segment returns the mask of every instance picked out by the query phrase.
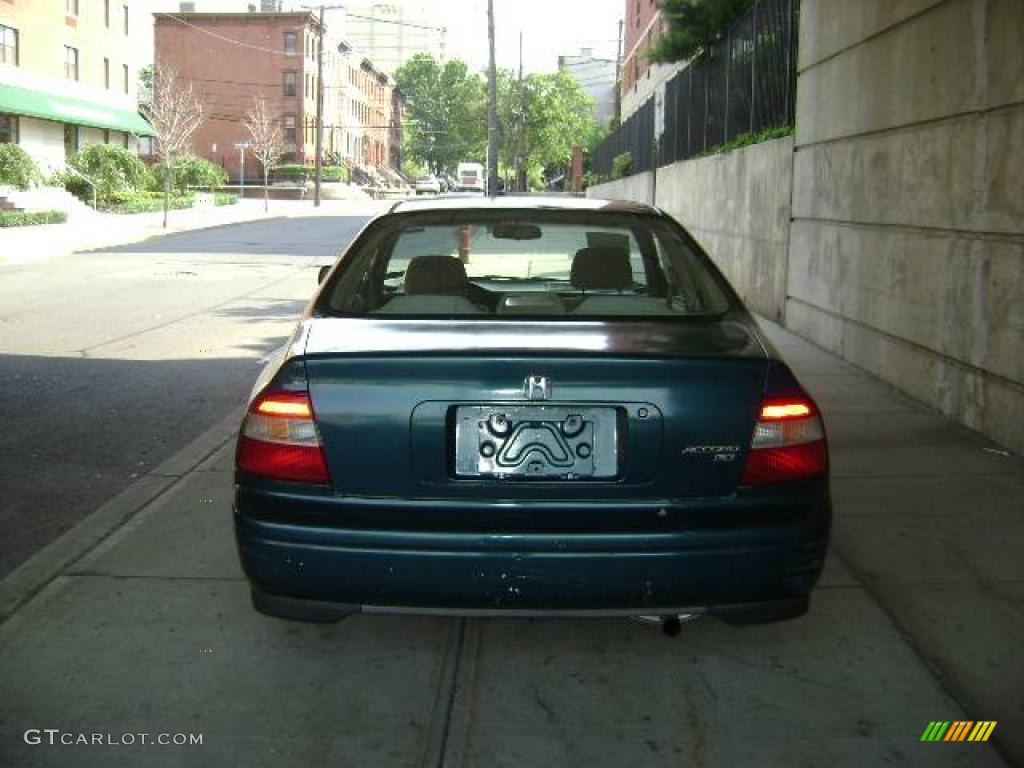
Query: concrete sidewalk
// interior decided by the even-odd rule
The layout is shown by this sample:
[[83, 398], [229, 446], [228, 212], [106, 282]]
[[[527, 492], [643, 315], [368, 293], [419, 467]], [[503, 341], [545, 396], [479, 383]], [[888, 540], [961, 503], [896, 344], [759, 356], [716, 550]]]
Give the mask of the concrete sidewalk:
[[761, 324], [822, 408], [830, 441], [835, 512], [832, 548], [925, 662], [935, 671], [938, 682], [966, 709], [971, 719], [999, 721], [997, 741], [1024, 766], [1024, 579], [1024, 460], [772, 323], [762, 320]]
[[163, 213], [115, 214], [90, 211], [73, 216], [63, 224], [40, 225], [0, 229], [0, 265], [24, 263], [85, 251], [127, 244], [158, 236], [243, 222], [284, 217], [359, 215], [386, 209], [391, 203], [371, 200], [322, 200], [320, 207], [315, 207], [312, 200], [271, 200], [265, 212], [263, 200], [245, 198], [234, 205], [202, 207], [169, 211], [167, 229], [162, 227]]
[[[1024, 687], [1024, 570], [1021, 558], [1024, 463], [784, 331], [764, 324], [823, 408], [832, 443], [836, 516], [833, 551], [808, 615], [793, 622], [737, 629], [709, 619], [687, 625], [678, 641], [628, 621], [439, 620], [366, 616], [327, 626], [280, 622], [251, 612], [231, 533], [231, 436], [226, 422], [144, 480], [159, 487], [82, 524], [51, 550], [14, 573], [23, 602], [0, 627], [0, 765], [178, 765], [511, 766], [712, 766], [833, 765], [1000, 766], [1024, 762], [1021, 698]], [[22, 734], [30, 728], [57, 728], [71, 734], [203, 733], [201, 746], [55, 746], [27, 744]], [[930, 720], [999, 720], [991, 744], [923, 744], [918, 740]]]

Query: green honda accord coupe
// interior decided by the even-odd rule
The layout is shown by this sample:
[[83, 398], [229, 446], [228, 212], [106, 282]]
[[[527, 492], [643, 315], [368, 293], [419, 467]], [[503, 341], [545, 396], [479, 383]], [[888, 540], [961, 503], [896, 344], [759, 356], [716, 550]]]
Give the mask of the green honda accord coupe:
[[234, 512], [238, 547], [258, 611], [286, 618], [333, 621], [359, 611], [477, 615], [676, 616], [710, 614], [736, 624], [802, 615], [823, 566], [831, 519], [827, 446], [820, 412], [707, 255], [679, 223], [658, 210], [637, 204], [575, 198], [436, 198], [398, 203], [368, 224], [327, 274], [287, 345], [276, 353], [257, 382], [238, 437]]

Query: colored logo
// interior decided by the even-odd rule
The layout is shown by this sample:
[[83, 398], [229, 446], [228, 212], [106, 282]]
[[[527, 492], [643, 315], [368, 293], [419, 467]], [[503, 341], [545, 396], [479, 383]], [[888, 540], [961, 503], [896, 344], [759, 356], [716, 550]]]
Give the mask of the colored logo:
[[967, 741], [978, 742], [988, 741], [998, 721], [931, 721], [921, 737], [921, 741], [936, 742], [936, 741], [959, 742]]

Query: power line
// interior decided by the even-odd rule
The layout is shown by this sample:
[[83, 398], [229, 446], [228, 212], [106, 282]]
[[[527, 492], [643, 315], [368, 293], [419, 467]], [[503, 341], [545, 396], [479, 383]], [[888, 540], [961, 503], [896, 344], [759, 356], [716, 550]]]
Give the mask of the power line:
[[398, 20], [386, 19], [349, 13], [345, 12], [346, 19], [353, 19], [404, 26], [435, 31], [447, 31], [447, 27], [439, 27], [412, 23]]
[[172, 19], [180, 24], [191, 28], [227, 43], [235, 45], [240, 47], [272, 54], [298, 58], [303, 55], [298, 52], [288, 52], [276, 49], [272, 49], [238, 40], [220, 34], [191, 23], [172, 13], [159, 14], [168, 17]]

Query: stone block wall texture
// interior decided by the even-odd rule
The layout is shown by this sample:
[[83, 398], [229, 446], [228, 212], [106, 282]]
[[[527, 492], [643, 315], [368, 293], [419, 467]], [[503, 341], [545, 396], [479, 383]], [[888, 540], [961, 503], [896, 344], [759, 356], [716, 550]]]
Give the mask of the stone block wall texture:
[[[792, 175], [793, 142], [791, 138], [783, 138], [728, 153], [673, 164], [658, 169], [656, 205], [682, 222], [709, 254], [753, 311], [780, 322], [785, 304]], [[652, 180], [650, 172], [592, 187], [587, 192], [588, 196], [651, 203]]]
[[1024, 450], [1024, 1], [1010, 0], [810, 0], [802, 4], [791, 227], [784, 323], [794, 330], [1015, 451]]
[[730, 152], [675, 164], [658, 170], [656, 205], [682, 222], [710, 255], [751, 309], [777, 322], [782, 320], [785, 303], [791, 208], [793, 142], [791, 138], [783, 138]]
[[[1024, 0], [803, 0], [801, 13], [795, 137], [660, 168], [656, 202], [689, 228], [753, 308], [1020, 454], [1024, 451]], [[588, 195], [652, 202], [650, 173], [588, 189]]]

